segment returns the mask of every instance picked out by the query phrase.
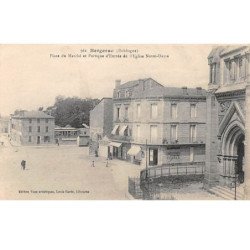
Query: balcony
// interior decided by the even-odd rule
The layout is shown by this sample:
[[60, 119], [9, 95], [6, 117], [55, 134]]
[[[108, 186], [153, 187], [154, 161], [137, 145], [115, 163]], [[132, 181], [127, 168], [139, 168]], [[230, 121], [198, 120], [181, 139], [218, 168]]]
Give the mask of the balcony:
[[172, 140], [168, 138], [162, 138], [164, 139], [159, 138], [155, 140], [151, 140], [146, 138], [137, 138], [130, 140], [133, 141], [135, 143], [142, 144], [146, 144], [146, 139], [147, 139], [147, 144], [150, 145], [167, 145], [171, 146], [176, 145], [192, 145], [205, 144], [205, 138], [201, 137], [194, 140], [192, 140], [188, 137], [178, 137], [178, 139], [174, 140], [172, 138]]
[[112, 140], [122, 141], [127, 142], [131, 142], [132, 137], [131, 136], [127, 136], [115, 135], [111, 135], [110, 138]]

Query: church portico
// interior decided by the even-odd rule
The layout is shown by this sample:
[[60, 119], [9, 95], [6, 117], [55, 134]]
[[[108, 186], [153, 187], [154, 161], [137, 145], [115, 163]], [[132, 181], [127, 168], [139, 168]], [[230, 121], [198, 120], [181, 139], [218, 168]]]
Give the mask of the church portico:
[[[226, 46], [224, 47], [218, 47], [213, 50], [208, 57], [208, 63], [210, 67], [210, 78], [207, 107], [207, 114], [208, 120], [207, 125], [206, 160], [206, 173], [204, 187], [208, 189], [219, 186], [224, 186], [231, 188], [240, 186], [245, 188], [245, 198], [250, 199], [250, 166], [248, 166], [250, 151], [250, 136], [249, 132], [250, 112], [250, 62], [250, 50], [248, 46]], [[209, 98], [214, 101], [209, 104]]]

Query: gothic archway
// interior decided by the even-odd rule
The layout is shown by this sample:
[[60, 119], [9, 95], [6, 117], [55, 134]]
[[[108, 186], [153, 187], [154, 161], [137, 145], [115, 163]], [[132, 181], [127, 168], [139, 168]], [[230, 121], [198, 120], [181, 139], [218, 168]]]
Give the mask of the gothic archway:
[[220, 168], [221, 175], [227, 183], [230, 184], [236, 173], [238, 182], [243, 183], [244, 181], [244, 142], [245, 138], [244, 125], [238, 120], [234, 120], [227, 126], [222, 136], [221, 141], [222, 139], [221, 149], [222, 155]]

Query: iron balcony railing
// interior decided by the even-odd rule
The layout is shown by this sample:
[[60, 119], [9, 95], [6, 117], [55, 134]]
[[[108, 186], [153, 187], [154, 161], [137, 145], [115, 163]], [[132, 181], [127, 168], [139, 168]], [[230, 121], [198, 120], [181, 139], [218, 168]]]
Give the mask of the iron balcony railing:
[[195, 162], [193, 163], [183, 163], [181, 164], [179, 163], [175, 165], [174, 164], [170, 165], [166, 165], [157, 167], [151, 167], [147, 169], [143, 169], [140, 174], [140, 177], [141, 181], [144, 181], [151, 178], [156, 178], [168, 176], [188, 175], [203, 175], [205, 170], [205, 162]]

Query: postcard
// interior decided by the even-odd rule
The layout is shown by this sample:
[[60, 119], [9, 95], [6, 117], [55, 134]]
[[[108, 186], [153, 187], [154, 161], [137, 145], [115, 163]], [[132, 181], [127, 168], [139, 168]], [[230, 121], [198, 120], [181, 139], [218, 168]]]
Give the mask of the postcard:
[[7, 45], [1, 44], [0, 52], [0, 199], [7, 200], [241, 200], [250, 198], [250, 170], [247, 166], [250, 160], [250, 45], [223, 44], [199, 45], [174, 45], [90, 44], [69, 45], [65, 44], [49, 45]]

